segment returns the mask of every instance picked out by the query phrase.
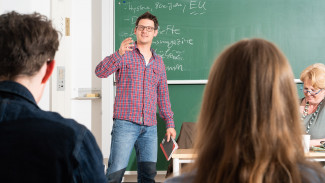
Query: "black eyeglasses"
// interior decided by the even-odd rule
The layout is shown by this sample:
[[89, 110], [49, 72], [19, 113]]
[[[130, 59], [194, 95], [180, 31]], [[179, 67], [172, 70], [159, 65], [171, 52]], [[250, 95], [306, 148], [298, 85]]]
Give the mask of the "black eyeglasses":
[[153, 32], [151, 31], [155, 30], [155, 28], [150, 26], [145, 26], [139, 25], [135, 27], [140, 31], [143, 31], [145, 29], [149, 32]]

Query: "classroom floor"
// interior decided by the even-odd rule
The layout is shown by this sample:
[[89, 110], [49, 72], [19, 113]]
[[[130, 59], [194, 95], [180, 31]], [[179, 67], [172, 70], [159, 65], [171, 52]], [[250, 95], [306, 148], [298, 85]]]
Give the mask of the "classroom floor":
[[[135, 175], [125, 175], [122, 182], [129, 183], [136, 183], [137, 181], [137, 176]], [[163, 183], [165, 179], [165, 175], [160, 175], [158, 173], [155, 179], [156, 183]]]
[[[137, 175], [136, 171], [131, 171], [133, 172], [126, 172], [122, 181], [122, 182], [129, 183], [136, 183], [137, 181]], [[157, 171], [157, 176], [155, 178], [156, 183], [163, 183], [165, 181], [166, 171]], [[104, 158], [104, 163], [107, 168], [108, 158]]]

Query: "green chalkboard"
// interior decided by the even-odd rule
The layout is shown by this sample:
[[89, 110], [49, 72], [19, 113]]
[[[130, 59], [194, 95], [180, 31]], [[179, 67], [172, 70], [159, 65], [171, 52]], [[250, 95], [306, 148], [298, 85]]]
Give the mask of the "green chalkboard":
[[[119, 48], [121, 41], [130, 36], [135, 40], [134, 29], [137, 17], [147, 11], [157, 16], [159, 23], [158, 35], [153, 41], [152, 47], [162, 56], [165, 64], [168, 80], [203, 80], [207, 79], [211, 65], [221, 51], [231, 44], [241, 39], [257, 37], [272, 41], [282, 50], [287, 57], [292, 67], [295, 78], [299, 78], [300, 72], [309, 65], [318, 62], [325, 62], [325, 18], [325, 0], [203, 0], [115, 0], [115, 50]], [[170, 97], [176, 125], [178, 133], [182, 122], [196, 121], [197, 116], [201, 102], [202, 95], [205, 85], [169, 85]], [[168, 164], [159, 148], [157, 170], [166, 170]], [[161, 141], [165, 132], [164, 122], [158, 116], [158, 140]], [[127, 170], [136, 170], [136, 161], [133, 153]], [[303, 96], [300, 91], [299, 96]]]
[[122, 40], [127, 37], [131, 36], [135, 39], [133, 32], [137, 17], [147, 11], [157, 16], [159, 23], [159, 35], [154, 39], [152, 47], [163, 57], [166, 67], [168, 80], [198, 80], [207, 79], [208, 73], [212, 62], [225, 47], [241, 39], [256, 37], [268, 39], [278, 45], [283, 51], [288, 58], [292, 66], [296, 78], [298, 78], [301, 71], [307, 66], [316, 62], [325, 62], [325, 53], [323, 50], [325, 47], [325, 0], [319, 0], [209, 0], [115, 0], [115, 48], [118, 49]]

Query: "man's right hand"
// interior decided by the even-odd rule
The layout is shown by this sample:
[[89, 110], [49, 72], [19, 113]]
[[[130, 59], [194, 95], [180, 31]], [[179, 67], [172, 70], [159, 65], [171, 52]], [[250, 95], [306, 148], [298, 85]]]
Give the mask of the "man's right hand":
[[121, 56], [125, 54], [126, 51], [132, 51], [134, 46], [134, 42], [131, 37], [129, 37], [124, 40], [122, 42], [118, 51], [119, 51], [119, 53]]

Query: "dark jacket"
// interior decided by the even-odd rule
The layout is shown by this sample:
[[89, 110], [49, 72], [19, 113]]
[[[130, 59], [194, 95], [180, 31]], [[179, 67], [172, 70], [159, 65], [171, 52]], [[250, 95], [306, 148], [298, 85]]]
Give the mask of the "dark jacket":
[[19, 182], [31, 182], [35, 183], [42, 182], [46, 183], [81, 182], [93, 183], [101, 182], [105, 182], [103, 159], [101, 152], [91, 132], [84, 126], [71, 119], [65, 119], [57, 113], [44, 111], [39, 108], [36, 103], [34, 98], [27, 88], [17, 83], [9, 81], [0, 82], [0, 182], [4, 183], [8, 182], [12, 183]]

